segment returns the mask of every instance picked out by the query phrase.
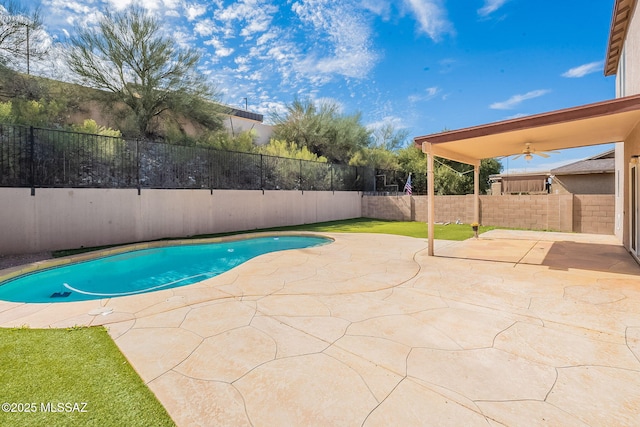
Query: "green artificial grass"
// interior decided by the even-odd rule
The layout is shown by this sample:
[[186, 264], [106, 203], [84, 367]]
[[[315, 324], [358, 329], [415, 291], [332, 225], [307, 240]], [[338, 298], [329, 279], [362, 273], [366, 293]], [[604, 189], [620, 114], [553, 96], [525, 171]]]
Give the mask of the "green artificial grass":
[[[427, 238], [428, 227], [426, 223], [410, 221], [396, 221], [365, 218], [352, 219], [301, 225], [249, 230], [193, 236], [187, 238], [211, 238], [258, 232], [281, 231], [341, 232], [352, 233], [371, 233], [392, 234], [420, 238]], [[473, 237], [473, 232], [469, 224], [435, 224], [435, 239], [446, 240], [464, 240]], [[54, 251], [52, 257], [61, 257], [114, 247], [122, 245], [105, 246]], [[479, 226], [479, 234], [497, 228], [490, 226]]]
[[[260, 231], [305, 231], [324, 232], [369, 233], [392, 234], [420, 238], [427, 238], [428, 227], [426, 223], [420, 222], [392, 221], [363, 218], [352, 219], [319, 223], [266, 229]], [[435, 239], [448, 240], [464, 240], [473, 237], [474, 233], [469, 224], [453, 224], [445, 225], [436, 223], [434, 233]], [[478, 233], [483, 233], [497, 227], [487, 227], [481, 226]]]
[[[0, 329], [0, 392], [2, 408], [0, 412], [0, 426], [174, 426], [173, 422], [163, 407], [129, 364], [103, 327], [52, 329]], [[20, 412], [7, 412], [9, 408]]]

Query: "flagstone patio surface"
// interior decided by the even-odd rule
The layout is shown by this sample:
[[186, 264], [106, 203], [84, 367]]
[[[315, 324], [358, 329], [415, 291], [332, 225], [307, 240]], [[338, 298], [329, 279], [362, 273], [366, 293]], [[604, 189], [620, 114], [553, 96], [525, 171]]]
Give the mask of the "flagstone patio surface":
[[[77, 303], [27, 304], [0, 302], [0, 326], [58, 327], [105, 324], [119, 347], [179, 426], [383, 426], [396, 425], [493, 426], [636, 426], [640, 420], [640, 266], [609, 236], [495, 231], [465, 242], [436, 241], [436, 257], [427, 257], [425, 239], [375, 234], [328, 234], [336, 240], [325, 246], [263, 255], [217, 277], [193, 285], [136, 296]], [[92, 316], [87, 313], [101, 306], [114, 309], [111, 314]]]

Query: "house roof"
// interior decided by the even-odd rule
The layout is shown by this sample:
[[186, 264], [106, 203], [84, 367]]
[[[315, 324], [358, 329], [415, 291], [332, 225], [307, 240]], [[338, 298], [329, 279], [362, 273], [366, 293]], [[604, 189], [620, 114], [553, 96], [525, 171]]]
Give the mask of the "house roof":
[[613, 173], [615, 168], [615, 159], [611, 158], [606, 158], [602, 159], [587, 159], [557, 168], [551, 170], [551, 173], [556, 175], [592, 174], [599, 173]]
[[494, 181], [502, 179], [539, 179], [546, 179], [550, 175], [550, 171], [539, 171], [535, 172], [511, 172], [507, 173], [493, 174], [489, 175], [489, 179]]
[[616, 148], [612, 149], [586, 159], [584, 160], [588, 160], [607, 159], [614, 159], [615, 157], [615, 149]]
[[637, 0], [615, 0], [611, 24], [607, 51], [604, 69], [605, 76], [613, 75], [617, 73], [618, 65], [627, 33], [629, 25]]
[[583, 160], [564, 165], [551, 170], [551, 174], [558, 175], [589, 174], [604, 173], [614, 173], [615, 169], [615, 148]]
[[417, 146], [429, 149], [436, 156], [472, 164], [481, 159], [520, 154], [527, 143], [536, 151], [549, 151], [557, 149], [571, 148], [624, 141], [640, 120], [640, 94], [520, 118], [486, 124], [463, 129], [415, 137], [414, 142]]

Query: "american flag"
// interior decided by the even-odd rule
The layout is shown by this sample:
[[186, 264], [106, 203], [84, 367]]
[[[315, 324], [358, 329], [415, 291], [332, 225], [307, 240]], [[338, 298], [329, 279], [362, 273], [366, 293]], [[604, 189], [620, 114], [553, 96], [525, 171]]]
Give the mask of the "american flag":
[[408, 178], [404, 187], [404, 190], [408, 195], [412, 195], [411, 175], [411, 173], [410, 173]]

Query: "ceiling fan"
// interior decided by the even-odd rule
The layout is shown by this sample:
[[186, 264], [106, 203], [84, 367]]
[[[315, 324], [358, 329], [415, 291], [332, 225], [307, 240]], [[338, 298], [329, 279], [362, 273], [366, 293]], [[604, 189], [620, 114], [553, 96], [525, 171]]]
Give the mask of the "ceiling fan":
[[544, 158], [548, 158], [552, 154], [557, 154], [560, 152], [554, 151], [537, 151], [533, 148], [532, 148], [530, 143], [526, 143], [524, 148], [520, 154], [516, 155], [513, 159], [514, 161], [524, 155], [525, 160], [528, 161], [532, 160], [534, 154], [540, 156]]

